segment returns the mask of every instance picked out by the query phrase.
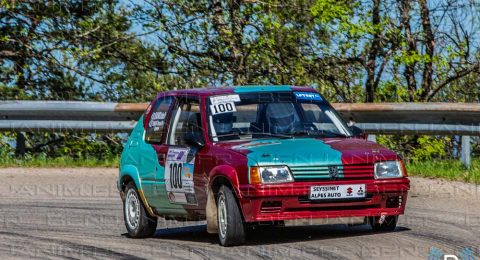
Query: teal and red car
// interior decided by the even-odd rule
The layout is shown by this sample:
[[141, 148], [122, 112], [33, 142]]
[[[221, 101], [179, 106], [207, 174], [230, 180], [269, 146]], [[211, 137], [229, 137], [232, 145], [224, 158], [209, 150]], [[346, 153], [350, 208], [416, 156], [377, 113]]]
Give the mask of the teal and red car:
[[404, 213], [409, 186], [409, 182], [403, 161], [396, 153], [374, 142], [367, 141], [357, 127], [349, 127], [321, 94], [308, 87], [284, 86], [241, 86], [237, 87], [176, 90], [159, 93], [146, 110], [129, 137], [121, 157], [118, 185], [124, 207], [124, 217], [129, 236], [135, 238], [152, 236], [155, 232], [158, 218], [189, 220], [206, 220], [208, 233], [218, 233], [220, 244], [225, 246], [238, 245], [245, 242], [246, 229], [256, 225], [268, 224], [309, 223], [334, 223], [341, 220], [354, 224], [365, 223], [380, 231], [394, 230], [397, 224], [398, 216]]

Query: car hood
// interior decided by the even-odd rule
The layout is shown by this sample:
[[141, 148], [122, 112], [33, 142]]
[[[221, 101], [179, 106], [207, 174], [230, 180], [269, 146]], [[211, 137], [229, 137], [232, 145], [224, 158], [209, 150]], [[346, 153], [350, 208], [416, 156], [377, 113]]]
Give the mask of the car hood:
[[249, 166], [260, 165], [287, 165], [292, 166], [325, 165], [369, 164], [373, 164], [375, 161], [390, 160], [395, 160], [399, 158], [396, 153], [374, 142], [368, 141], [363, 139], [351, 138], [294, 138], [290, 139], [265, 139], [250, 141], [217, 143], [219, 146], [236, 151], [247, 156], [249, 164]]

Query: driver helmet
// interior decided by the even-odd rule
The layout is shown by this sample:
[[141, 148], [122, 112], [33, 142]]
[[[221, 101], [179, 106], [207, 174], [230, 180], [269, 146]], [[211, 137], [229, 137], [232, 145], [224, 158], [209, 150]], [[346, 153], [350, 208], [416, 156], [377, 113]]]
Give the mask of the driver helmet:
[[218, 114], [214, 116], [213, 117], [213, 123], [215, 130], [216, 134], [226, 134], [230, 133], [233, 127], [233, 123], [234, 119], [233, 113], [224, 113], [222, 114]]
[[277, 134], [278, 133], [290, 133], [294, 130], [295, 124], [295, 109], [293, 103], [272, 103], [268, 105], [266, 111], [266, 115], [270, 128], [271, 133]]

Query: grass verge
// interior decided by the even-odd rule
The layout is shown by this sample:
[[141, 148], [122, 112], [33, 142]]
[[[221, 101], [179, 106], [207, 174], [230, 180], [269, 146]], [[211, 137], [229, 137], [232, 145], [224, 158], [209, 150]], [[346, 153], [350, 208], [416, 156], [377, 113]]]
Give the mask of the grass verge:
[[[480, 158], [473, 159], [471, 168], [467, 170], [459, 160], [451, 160], [447, 159], [443, 160], [419, 161], [411, 161], [406, 164], [407, 170], [410, 176], [415, 176], [433, 178], [440, 178], [450, 180], [454, 180], [480, 184]], [[39, 157], [19, 159], [11, 157], [5, 157], [0, 159], [0, 167], [84, 167], [118, 167], [119, 163], [119, 157], [116, 157], [105, 159], [88, 158], [80, 159], [69, 157], [65, 157], [49, 158]]]
[[41, 157], [27, 158], [17, 159], [19, 158], [0, 158], [0, 167], [53, 167], [114, 167], [118, 167], [119, 163], [119, 157], [115, 157], [106, 159], [86, 158], [79, 159], [79, 158], [66, 157], [48, 158]]
[[411, 161], [406, 164], [407, 172], [412, 176], [428, 177], [439, 178], [450, 180], [454, 180], [480, 184], [480, 158], [476, 158], [472, 160], [472, 164], [470, 169], [466, 169], [460, 161], [461, 160], [454, 160], [446, 159], [442, 160], [422, 161]]

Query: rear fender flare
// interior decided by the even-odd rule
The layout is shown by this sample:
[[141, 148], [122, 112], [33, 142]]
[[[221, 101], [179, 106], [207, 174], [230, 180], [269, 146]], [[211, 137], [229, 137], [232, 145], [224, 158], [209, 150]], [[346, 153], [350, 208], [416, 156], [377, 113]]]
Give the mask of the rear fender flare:
[[124, 178], [124, 177], [128, 176], [134, 181], [135, 185], [137, 188], [137, 190], [142, 190], [141, 184], [139, 176], [138, 169], [133, 165], [129, 165], [131, 164], [121, 167], [118, 182], [118, 186], [120, 193], [122, 190], [122, 181]]
[[135, 184], [139, 196], [142, 201], [145, 208], [150, 216], [156, 216], [156, 215], [153, 210], [148, 203], [148, 202], [143, 192], [143, 188], [141, 187], [141, 183], [139, 175], [138, 170], [134, 165], [125, 165], [120, 169], [120, 173], [118, 182], [118, 186], [122, 200], [124, 200], [125, 195], [123, 190], [122, 187], [122, 180], [127, 176], [131, 178]]

